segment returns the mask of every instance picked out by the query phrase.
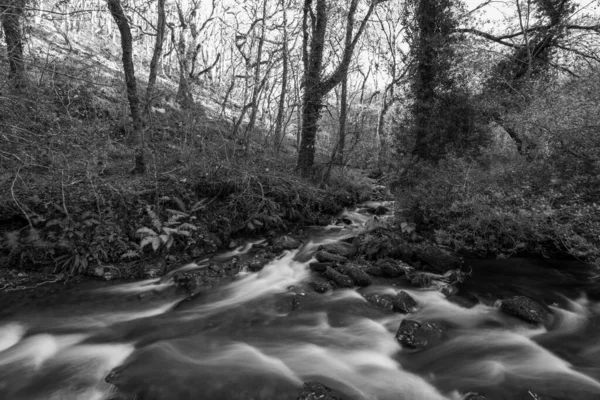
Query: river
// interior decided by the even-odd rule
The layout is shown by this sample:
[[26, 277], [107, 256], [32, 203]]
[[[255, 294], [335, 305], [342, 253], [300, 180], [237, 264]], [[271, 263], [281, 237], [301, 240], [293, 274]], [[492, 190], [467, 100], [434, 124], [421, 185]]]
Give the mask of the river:
[[[434, 289], [417, 289], [402, 279], [376, 279], [373, 285], [360, 289], [336, 289], [324, 294], [315, 293], [309, 284], [311, 273], [308, 265], [319, 245], [353, 236], [368, 219], [355, 213], [355, 226], [320, 228], [298, 250], [288, 251], [256, 273], [242, 272], [225, 284], [202, 291], [191, 299], [168, 278], [131, 282], [85, 282], [73, 287], [54, 290], [30, 301], [2, 304], [0, 311], [0, 400], [58, 400], [295, 399], [304, 381], [317, 380], [338, 391], [344, 399], [377, 399], [412, 400], [461, 399], [469, 392], [477, 392], [492, 400], [600, 399], [600, 303], [591, 292], [594, 282], [588, 267], [576, 262], [515, 259], [497, 260], [466, 260], [471, 274], [451, 298]], [[437, 323], [444, 327], [442, 343], [417, 351], [401, 347], [394, 335], [404, 318]], [[551, 318], [542, 326], [533, 326], [500, 311], [497, 300], [514, 295], [525, 295], [548, 306]], [[370, 304], [364, 297], [372, 293], [393, 294], [403, 289], [417, 301], [418, 311], [410, 315], [393, 313]], [[247, 250], [249, 245], [219, 256], [221, 261]], [[181, 267], [190, 270], [207, 267], [207, 260]]]

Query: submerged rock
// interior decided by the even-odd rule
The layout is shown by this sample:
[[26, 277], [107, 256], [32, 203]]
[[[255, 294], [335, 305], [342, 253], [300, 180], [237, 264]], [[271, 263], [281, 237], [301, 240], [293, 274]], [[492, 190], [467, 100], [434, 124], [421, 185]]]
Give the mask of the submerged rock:
[[402, 321], [396, 334], [396, 338], [401, 345], [414, 349], [422, 349], [430, 345], [434, 345], [440, 341], [442, 337], [442, 331], [441, 327], [434, 323], [423, 323], [418, 321], [406, 319]]
[[328, 266], [324, 273], [326, 277], [335, 282], [337, 286], [344, 288], [350, 288], [354, 287], [354, 282], [350, 277], [339, 272]]
[[398, 312], [405, 313], [413, 313], [417, 311], [417, 303], [408, 293], [404, 291], [400, 291], [394, 298], [393, 296], [392, 302], [393, 310]]
[[462, 264], [462, 259], [456, 255], [432, 245], [427, 245], [418, 250], [416, 253], [417, 258], [424, 264], [423, 268], [432, 272], [443, 274], [451, 270], [460, 268]]
[[547, 320], [548, 313], [542, 306], [530, 299], [524, 296], [517, 296], [502, 300], [500, 308], [502, 311], [516, 317], [533, 324], [542, 324]]
[[333, 254], [341, 256], [346, 258], [350, 258], [354, 257], [357, 253], [357, 248], [350, 243], [342, 242], [336, 242], [320, 246], [319, 249], [327, 252]]
[[347, 262], [347, 258], [343, 256], [335, 254], [325, 251], [318, 251], [316, 255], [316, 257], [317, 261], [325, 263], [326, 262], [336, 262], [343, 263]]
[[297, 400], [342, 400], [342, 397], [333, 390], [321, 383], [317, 381], [306, 381], [303, 386], [302, 391], [296, 399]]

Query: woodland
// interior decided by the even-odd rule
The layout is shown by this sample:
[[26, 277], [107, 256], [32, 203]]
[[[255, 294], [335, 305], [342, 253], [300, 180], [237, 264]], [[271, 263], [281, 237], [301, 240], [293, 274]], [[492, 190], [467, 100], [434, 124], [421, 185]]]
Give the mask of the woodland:
[[467, 256], [499, 258], [521, 255], [600, 262], [600, 5], [597, 0], [343, 0], [0, 0], [0, 20], [2, 27], [0, 98], [0, 270], [69, 277], [89, 274], [107, 279], [138, 276], [138, 265], [152, 259], [171, 264], [235, 246], [236, 238], [267, 235], [296, 226], [326, 223], [343, 208], [370, 199], [395, 200], [395, 219], [387, 229], [415, 242], [428, 242]]

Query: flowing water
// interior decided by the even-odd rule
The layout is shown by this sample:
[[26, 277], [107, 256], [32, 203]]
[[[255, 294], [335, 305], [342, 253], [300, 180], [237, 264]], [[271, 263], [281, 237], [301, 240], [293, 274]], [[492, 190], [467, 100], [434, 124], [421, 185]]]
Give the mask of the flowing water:
[[[0, 399], [20, 400], [193, 399], [295, 399], [304, 380], [318, 380], [341, 393], [345, 399], [379, 399], [412, 400], [460, 399], [469, 391], [482, 393], [489, 399], [561, 399], [584, 400], [600, 399], [600, 303], [587, 298], [593, 280], [583, 264], [516, 259], [468, 262], [473, 272], [454, 297], [448, 298], [436, 290], [416, 290], [401, 279], [382, 279], [366, 289], [338, 289], [326, 294], [316, 294], [309, 285], [311, 274], [308, 265], [319, 245], [352, 236], [373, 220], [358, 213], [347, 213], [345, 218], [354, 222], [344, 228], [331, 226], [316, 233], [299, 250], [288, 252], [257, 273], [242, 273], [220, 287], [208, 289], [190, 299], [172, 283], [172, 274], [160, 279], [129, 283], [88, 282], [25, 302], [0, 305]], [[402, 348], [393, 336], [404, 318], [440, 323], [445, 329], [442, 343], [420, 351]], [[518, 294], [526, 295], [549, 306], [551, 318], [544, 327], [534, 327], [500, 312], [496, 300]], [[403, 289], [415, 298], [420, 310], [410, 316], [388, 312], [366, 302], [364, 295], [372, 293], [395, 293]], [[218, 257], [222, 261], [249, 250], [244, 246]], [[206, 261], [181, 267], [187, 270], [207, 267]], [[291, 307], [293, 298], [300, 307]]]

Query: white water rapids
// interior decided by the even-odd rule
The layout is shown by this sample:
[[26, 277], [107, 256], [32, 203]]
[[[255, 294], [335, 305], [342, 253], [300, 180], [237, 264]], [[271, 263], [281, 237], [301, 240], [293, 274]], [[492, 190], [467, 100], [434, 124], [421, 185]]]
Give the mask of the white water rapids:
[[[514, 278], [527, 269], [509, 271], [503, 287], [491, 289], [485, 270], [472, 278], [471, 286], [482, 285], [479, 303], [468, 307], [433, 289], [417, 289], [402, 280], [380, 280], [365, 289], [338, 289], [325, 294], [316, 294], [309, 285], [313, 275], [308, 266], [319, 245], [346, 238], [369, 222], [363, 214], [345, 213], [357, 226], [315, 236], [298, 250], [285, 253], [256, 273], [241, 272], [235, 280], [184, 302], [185, 293], [175, 289], [172, 278], [118, 284], [98, 283], [91, 288], [73, 289], [81, 296], [71, 300], [67, 297], [23, 309], [0, 320], [0, 399], [20, 400], [205, 399], [295, 399], [304, 381], [317, 379], [342, 394], [345, 399], [460, 400], [469, 390], [484, 393], [488, 399], [600, 399], [600, 373], [599, 304], [585, 296], [539, 280], [556, 301], [551, 307], [551, 322], [539, 329], [501, 313], [494, 303], [506, 288], [522, 289]], [[444, 325], [443, 342], [420, 352], [402, 348], [393, 336], [404, 318]], [[403, 289], [417, 301], [419, 311], [408, 316], [377, 308], [365, 299], [366, 294], [394, 294]], [[219, 257], [223, 260], [250, 250], [245, 246]], [[206, 267], [207, 262], [182, 266], [180, 272]], [[292, 309], [292, 298], [299, 299], [300, 308]]]

